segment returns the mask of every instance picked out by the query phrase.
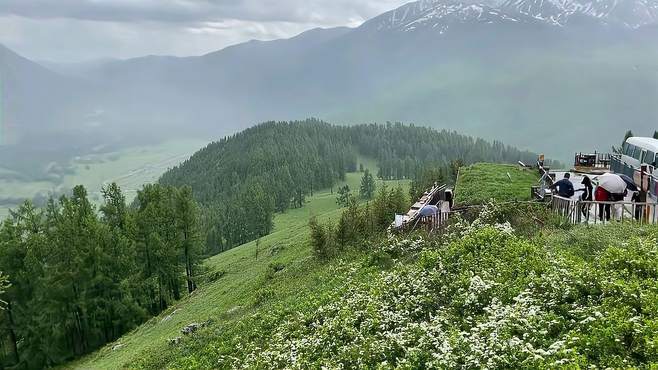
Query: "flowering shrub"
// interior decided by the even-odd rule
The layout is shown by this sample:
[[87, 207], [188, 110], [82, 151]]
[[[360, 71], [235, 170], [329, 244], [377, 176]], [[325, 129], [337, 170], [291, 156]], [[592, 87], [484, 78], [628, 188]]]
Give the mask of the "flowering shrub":
[[[628, 229], [622, 226], [616, 232], [602, 227], [599, 233], [583, 229], [583, 234], [599, 240], [585, 241], [564, 233], [533, 240], [518, 236], [510, 225], [484, 215], [480, 220], [455, 230], [448, 244], [439, 247], [433, 242], [421, 238], [391, 239], [376, 247], [374, 251], [397, 256], [412, 252], [414, 258], [401, 259], [387, 270], [378, 270], [364, 278], [359, 269], [367, 268], [357, 261], [342, 262], [335, 274], [341, 274], [344, 284], [318, 296], [307, 296], [297, 309], [282, 311], [261, 311], [241, 321], [231, 335], [222, 333], [198, 350], [187, 350], [172, 367], [269, 368], [377, 368], [381, 369], [398, 368], [603, 368], [658, 367], [658, 229]], [[579, 244], [588, 245], [586, 254], [579, 252]]]

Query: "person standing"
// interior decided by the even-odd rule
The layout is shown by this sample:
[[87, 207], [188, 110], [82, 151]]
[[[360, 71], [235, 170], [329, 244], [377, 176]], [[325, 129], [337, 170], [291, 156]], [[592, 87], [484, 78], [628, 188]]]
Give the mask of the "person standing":
[[631, 201], [633, 202], [633, 204], [635, 220], [640, 221], [644, 216], [645, 206], [643, 205], [638, 205], [638, 203], [646, 203], [647, 199], [647, 193], [643, 191], [638, 191], [633, 194]]
[[575, 194], [574, 187], [570, 179], [570, 173], [566, 172], [562, 180], [556, 182], [549, 187], [552, 190], [557, 189], [557, 195], [564, 198], [571, 198]]
[[[583, 180], [582, 180], [581, 184], [584, 185], [584, 189], [582, 189], [583, 193], [580, 197], [581, 201], [593, 201], [593, 185], [591, 180], [588, 176], [584, 176]], [[583, 216], [587, 217], [590, 209], [590, 204], [583, 204], [581, 208], [581, 213], [582, 211]]]
[[[611, 201], [611, 194], [607, 190], [600, 186], [597, 186], [596, 190], [594, 194], [595, 200], [598, 202], [607, 202]], [[599, 220], [604, 222], [604, 212], [605, 214], [605, 220], [610, 222], [611, 210], [611, 204], [599, 204]]]

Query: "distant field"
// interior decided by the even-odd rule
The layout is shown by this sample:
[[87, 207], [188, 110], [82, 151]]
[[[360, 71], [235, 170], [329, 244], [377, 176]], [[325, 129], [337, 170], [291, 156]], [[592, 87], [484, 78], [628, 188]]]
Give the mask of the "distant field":
[[[345, 182], [334, 187], [334, 193], [329, 189], [322, 190], [309, 197], [303, 208], [290, 210], [275, 216], [273, 233], [262, 238], [257, 249], [256, 242], [248, 243], [206, 260], [207, 276], [222, 274], [216, 280], [203, 282], [194, 294], [181, 300], [159, 316], [152, 319], [114, 343], [109, 344], [95, 353], [64, 367], [79, 369], [111, 369], [129, 367], [146, 356], [169, 351], [168, 340], [180, 336], [180, 329], [189, 323], [220, 319], [228, 324], [255, 311], [254, 301], [263, 290], [263, 275], [272, 263], [282, 264], [285, 268], [280, 274], [282, 280], [270, 290], [275, 291], [277, 301], [296, 300], [301, 292], [310, 292], [317, 288], [325, 288], [332, 277], [320, 262], [312, 257], [308, 241], [308, 220], [311, 215], [316, 215], [321, 222], [337, 218], [342, 210], [336, 203], [336, 189], [346, 183], [357, 194], [362, 173], [348, 173]], [[389, 181], [388, 186], [402, 185], [407, 193], [410, 181]], [[370, 170], [376, 172], [374, 161], [360, 160]], [[117, 344], [123, 345], [120, 349], [111, 350]], [[378, 180], [377, 187], [383, 183]]]
[[[28, 182], [12, 180], [0, 180], [0, 199], [31, 199], [38, 194], [47, 194], [61, 192], [80, 184], [86, 187], [92, 200], [96, 202], [101, 200], [101, 189], [104, 184], [115, 182], [120, 186], [130, 201], [135, 195], [137, 190], [144, 184], [154, 182], [169, 168], [178, 164], [203, 147], [207, 143], [199, 140], [179, 140], [165, 142], [157, 145], [127, 148], [116, 152], [89, 155], [74, 159], [72, 163], [75, 169], [75, 174], [65, 176], [61, 184], [57, 184], [45, 181], [37, 182]], [[8, 208], [17, 207], [18, 203], [6, 202], [7, 204], [0, 204], [0, 219], [8, 215]]]
[[455, 191], [456, 193], [456, 203], [460, 205], [475, 204], [481, 203], [493, 199], [500, 201], [529, 200], [531, 186], [538, 184], [539, 177], [537, 172], [533, 170], [522, 169], [518, 166], [486, 163], [481, 163], [461, 168], [459, 174]]

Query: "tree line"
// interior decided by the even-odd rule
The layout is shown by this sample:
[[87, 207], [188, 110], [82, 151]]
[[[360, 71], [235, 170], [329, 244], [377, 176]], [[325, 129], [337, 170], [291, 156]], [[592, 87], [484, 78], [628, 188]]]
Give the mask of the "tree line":
[[113, 340], [167, 308], [171, 303], [196, 289], [196, 277], [201, 253], [200, 212], [189, 187], [177, 188], [158, 184], [146, 186], [138, 192], [134, 205], [129, 207], [118, 185], [112, 184], [103, 189], [104, 202], [98, 209], [90, 202], [85, 188], [77, 185], [71, 193], [49, 201], [44, 208], [36, 208], [28, 201], [11, 213], [0, 226], [0, 271], [9, 276], [10, 285], [2, 296], [5, 304], [0, 323], [2, 356], [0, 360], [1, 367], [34, 368], [49, 367], [88, 353]]
[[[381, 179], [418, 179], [430, 169], [444, 171], [444, 178], [449, 179], [455, 163], [467, 165], [478, 162], [515, 163], [520, 160], [530, 164], [535, 162], [538, 155], [496, 142], [490, 142], [452, 132], [395, 123], [348, 126], [336, 126], [314, 119], [304, 121], [284, 122], [267, 122], [208, 145], [185, 162], [164, 174], [159, 182], [167, 185], [192, 187], [195, 197], [203, 207], [203, 224], [206, 231], [205, 254], [212, 255], [267, 235], [272, 230], [274, 213], [303, 206], [306, 197], [320, 189], [332, 187], [338, 182], [344, 180], [346, 172], [356, 172], [359, 155], [375, 159], [379, 169], [376, 176]], [[373, 196], [373, 178], [368, 177], [360, 192], [366, 199]], [[425, 186], [427, 181], [418, 182], [418, 188]], [[344, 195], [338, 203], [346, 205]], [[338, 189], [343, 194], [351, 189]]]
[[348, 128], [351, 134], [351, 141], [361, 155], [376, 159], [379, 169], [377, 176], [383, 179], [413, 179], [421, 171], [427, 168], [449, 168], [453, 162], [457, 161], [464, 165], [481, 162], [502, 163], [516, 163], [520, 161], [529, 164], [535, 163], [537, 159], [537, 154], [527, 151], [523, 151], [498, 141], [489, 142], [483, 139], [468, 136], [445, 130], [438, 131], [427, 127], [421, 127], [399, 123], [388, 123], [384, 125], [374, 124], [352, 126]]
[[319, 189], [328, 188], [337, 181], [345, 179], [345, 172], [355, 172], [357, 167], [357, 152], [343, 131], [316, 119], [300, 122], [269, 122], [253, 127], [209, 145], [195, 154], [188, 160], [164, 174], [160, 179], [160, 183], [177, 186], [188, 185], [193, 188], [195, 197], [204, 207], [204, 224], [207, 229], [207, 254], [215, 254], [266, 235], [271, 231], [274, 213], [303, 206], [306, 196]]

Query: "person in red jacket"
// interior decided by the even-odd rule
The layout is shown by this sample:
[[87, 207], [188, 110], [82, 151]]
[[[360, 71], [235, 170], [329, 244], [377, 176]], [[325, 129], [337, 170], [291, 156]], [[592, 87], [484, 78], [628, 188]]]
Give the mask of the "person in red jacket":
[[[594, 197], [596, 201], [611, 201], [611, 194], [607, 190], [598, 185], [595, 191]], [[611, 217], [611, 204], [599, 204], [599, 219], [603, 222], [604, 213], [607, 221], [609, 221]]]

